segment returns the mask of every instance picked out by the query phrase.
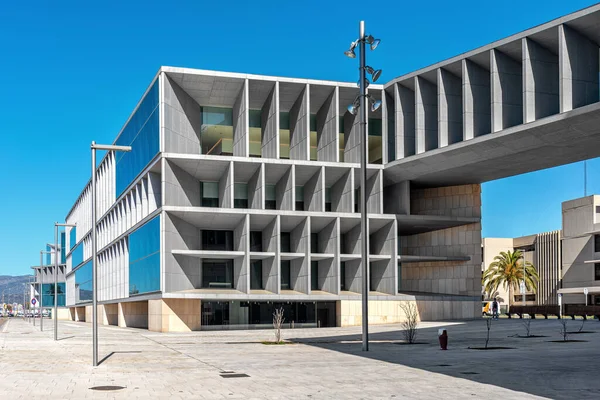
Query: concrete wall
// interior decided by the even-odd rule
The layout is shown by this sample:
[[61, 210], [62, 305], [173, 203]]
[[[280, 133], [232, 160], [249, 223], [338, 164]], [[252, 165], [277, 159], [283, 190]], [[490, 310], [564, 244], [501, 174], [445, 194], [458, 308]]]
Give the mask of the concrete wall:
[[437, 97], [438, 97], [436, 85], [419, 76], [415, 77], [415, 121], [416, 135], [415, 133], [416, 142], [416, 155], [438, 147], [438, 110]]
[[233, 106], [233, 155], [245, 157], [249, 155], [249, 96], [248, 79], [245, 79], [243, 85]]
[[462, 63], [463, 87], [463, 114], [464, 140], [468, 140], [485, 134], [490, 133], [491, 116], [490, 91], [490, 72], [469, 59], [464, 59]]
[[462, 83], [461, 78], [441, 68], [437, 70], [438, 88], [438, 139], [439, 147], [443, 147], [463, 140], [463, 116]]
[[299, 160], [309, 160], [309, 148], [310, 144], [309, 139], [309, 86], [307, 85], [302, 91], [295, 103], [290, 110], [289, 114], [290, 124], [290, 159]]
[[559, 71], [558, 56], [533, 40], [529, 38], [522, 39], [523, 62], [523, 101], [524, 107], [523, 122], [527, 123], [559, 112]]
[[500, 51], [495, 49], [490, 52], [491, 78], [491, 97], [492, 105], [491, 109], [492, 121], [492, 132], [496, 132], [522, 123], [523, 119], [523, 88], [522, 84], [523, 76], [523, 69], [521, 64]]
[[165, 152], [192, 154], [201, 154], [201, 118], [200, 107], [195, 100], [169, 77], [165, 75], [163, 90], [164, 109], [163, 124], [162, 128], [165, 139]]
[[334, 88], [317, 113], [317, 160], [322, 161], [338, 161], [339, 153], [339, 120], [338, 116], [339, 102], [338, 87]]
[[261, 117], [262, 134], [261, 143], [261, 156], [264, 158], [279, 158], [279, 82], [275, 82], [275, 86], [267, 98], [262, 108]]
[[401, 159], [415, 154], [416, 145], [415, 130], [415, 91], [406, 87], [395, 83], [394, 88], [396, 112], [395, 111], [396, 158]]
[[120, 327], [143, 328], [148, 329], [148, 301], [139, 301], [137, 302], [123, 302], [118, 304], [118, 326]]
[[159, 299], [148, 301], [148, 330], [158, 332], [187, 332], [200, 330], [201, 326], [201, 301], [192, 299]]

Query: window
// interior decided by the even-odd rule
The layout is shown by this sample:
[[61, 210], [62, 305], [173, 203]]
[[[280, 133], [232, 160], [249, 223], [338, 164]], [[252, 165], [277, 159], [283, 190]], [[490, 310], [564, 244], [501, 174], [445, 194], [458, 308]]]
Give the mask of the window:
[[331, 188], [327, 187], [325, 190], [325, 211], [329, 212], [332, 211], [331, 194]]
[[70, 230], [69, 234], [70, 246], [70, 250], [72, 250], [76, 243], [76, 227], [72, 227]]
[[600, 281], [600, 263], [596, 263], [594, 264], [595, 274], [595, 279], [596, 281]]
[[[42, 284], [42, 293], [43, 297], [42, 302], [44, 306], [50, 306], [54, 305], [54, 286], [53, 282], [48, 284]], [[58, 295], [57, 300], [57, 306], [61, 307], [65, 307], [65, 295], [66, 291], [65, 286], [65, 282], [57, 282], [57, 291]]]
[[398, 268], [397, 266], [398, 272], [398, 290], [400, 293], [402, 286], [402, 267], [401, 263], [398, 263]]
[[289, 159], [290, 139], [290, 127], [289, 112], [280, 112], [280, 158], [285, 159]]
[[265, 209], [269, 209], [274, 210], [276, 209], [276, 189], [275, 185], [266, 185], [265, 188]]
[[250, 289], [255, 290], [260, 290], [264, 289], [262, 278], [262, 260], [256, 260], [251, 263], [250, 270]]
[[288, 232], [281, 232], [280, 235], [281, 252], [291, 252], [291, 246], [290, 233]]
[[83, 251], [84, 243], [83, 241], [77, 245], [71, 252], [71, 265], [73, 269], [75, 268], [83, 262]]
[[344, 155], [345, 141], [344, 143], [345, 138], [345, 134], [344, 117], [340, 115], [339, 120], [339, 160], [340, 162], [344, 162]]
[[261, 125], [262, 111], [260, 110], [249, 110], [249, 157], [261, 157], [262, 123]]
[[262, 232], [260, 231], [251, 231], [250, 234], [250, 251], [255, 252], [261, 252], [263, 251], [262, 246]]
[[382, 163], [382, 119], [369, 119], [368, 124], [368, 143], [369, 163], [380, 164]]
[[201, 117], [201, 146], [202, 154], [221, 155], [233, 155], [233, 112], [231, 108], [200, 107]]
[[159, 100], [159, 95], [158, 82], [155, 82], [146, 95], [135, 112], [124, 127], [115, 142], [116, 145], [123, 145], [132, 147], [131, 152], [118, 152], [115, 155], [116, 167], [116, 194], [118, 198], [131, 183], [156, 155], [159, 151], [159, 112], [158, 108]]
[[311, 242], [311, 253], [319, 253], [319, 247], [318, 234], [316, 233], [311, 233], [311, 238], [310, 236]]
[[157, 291], [160, 290], [160, 217], [155, 217], [138, 229], [129, 235], [129, 294], [132, 295]]
[[340, 237], [340, 253], [345, 254], [349, 253], [346, 247], [346, 234], [341, 234]]
[[248, 208], [248, 185], [244, 183], [234, 183], [234, 208]]
[[200, 182], [200, 186], [201, 206], [204, 207], [219, 207], [219, 182]]
[[[389, 134], [387, 136], [388, 141], [387, 145], [388, 151], [388, 162], [394, 161], [396, 158], [396, 146], [395, 123], [395, 114], [396, 113], [392, 112], [388, 114], [388, 121], [387, 119], [388, 126], [388, 130]], [[393, 105], [391, 105], [391, 106], [393, 110]]]
[[203, 230], [202, 233], [202, 250], [229, 251], [233, 251], [233, 231], [225, 231]]
[[340, 289], [341, 291], [345, 291], [347, 290], [346, 283], [346, 262], [344, 261], [343, 260], [340, 264]]
[[600, 235], [594, 235], [594, 251], [596, 252], [600, 252]]
[[60, 234], [60, 240], [59, 249], [61, 257], [60, 262], [62, 264], [66, 264], [66, 252], [67, 254], [66, 247], [66, 232], [62, 231]]
[[295, 197], [295, 206], [296, 211], [304, 211], [304, 187], [302, 186], [296, 186], [295, 191], [296, 192]]
[[234, 288], [233, 281], [233, 260], [205, 259], [202, 263], [202, 288], [230, 289]]
[[360, 188], [356, 188], [355, 191], [355, 196], [354, 201], [355, 199], [354, 210], [356, 213], [361, 212], [361, 208], [360, 203], [361, 202], [360, 198], [361, 190]]
[[318, 261], [311, 261], [311, 290], [319, 290], [318, 277]]
[[75, 271], [75, 302], [77, 303], [89, 301], [92, 301], [93, 297], [92, 288], [92, 264], [90, 260]]
[[289, 260], [282, 260], [281, 263], [281, 289], [284, 290], [292, 290], [291, 281], [291, 264]]
[[373, 263], [369, 263], [369, 286], [370, 286], [369, 290], [372, 291], [377, 291], [377, 286], [374, 281], [373, 276], [374, 278], [375, 269]]
[[309, 132], [310, 140], [310, 160], [317, 161], [317, 155], [318, 139], [317, 134], [317, 118], [316, 114], [310, 114], [310, 134]]

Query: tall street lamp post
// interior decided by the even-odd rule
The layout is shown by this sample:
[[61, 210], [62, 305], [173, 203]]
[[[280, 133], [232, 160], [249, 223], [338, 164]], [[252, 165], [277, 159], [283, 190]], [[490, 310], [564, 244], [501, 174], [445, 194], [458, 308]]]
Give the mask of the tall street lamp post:
[[360, 179], [361, 189], [361, 221], [362, 273], [362, 350], [367, 352], [369, 348], [368, 335], [368, 304], [369, 282], [369, 246], [367, 206], [368, 199], [366, 191], [367, 181], [367, 116], [366, 101], [369, 100], [371, 107], [372, 113], [381, 107], [381, 102], [376, 100], [366, 93], [369, 82], [366, 77], [366, 73], [370, 74], [374, 83], [381, 75], [382, 70], [376, 70], [371, 67], [366, 65], [366, 56], [365, 52], [366, 44], [370, 45], [371, 50], [375, 50], [381, 41], [370, 35], [365, 35], [365, 26], [364, 21], [360, 21], [359, 28], [359, 38], [350, 44], [350, 48], [344, 54], [350, 58], [356, 58], [355, 49], [359, 48], [360, 63], [358, 84], [360, 89], [359, 96], [357, 96], [352, 104], [348, 106], [348, 111], [355, 116], [359, 112], [359, 133], [361, 140], [361, 175]]
[[93, 366], [98, 366], [98, 336], [97, 313], [97, 247], [96, 238], [97, 234], [96, 229], [97, 222], [96, 209], [96, 150], [115, 151], [120, 151], [127, 152], [131, 151], [131, 146], [103, 145], [96, 144], [93, 140], [91, 146], [91, 176], [91, 189], [92, 197], [91, 201], [92, 225], [92, 274], [93, 308], [92, 312], [93, 344]]
[[65, 250], [61, 247], [59, 252], [58, 235], [58, 227], [74, 227], [77, 225], [73, 224], [61, 223], [55, 222], [55, 242], [54, 246], [55, 251], [54, 280], [54, 307], [53, 311], [54, 323], [54, 340], [57, 341], [58, 331], [58, 316], [57, 312], [58, 302], [58, 274], [59, 262], [58, 260], [59, 256], [62, 257], [62, 252]]

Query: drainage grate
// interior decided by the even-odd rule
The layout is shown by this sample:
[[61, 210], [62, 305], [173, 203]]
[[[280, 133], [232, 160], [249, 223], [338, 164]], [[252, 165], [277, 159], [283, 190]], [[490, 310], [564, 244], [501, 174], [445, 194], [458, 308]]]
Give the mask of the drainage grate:
[[449, 367], [453, 365], [448, 364], [439, 364], [436, 366], [441, 367]]
[[221, 374], [221, 377], [226, 378], [241, 378], [250, 377], [249, 375], [241, 373], [230, 373], [226, 374]]
[[94, 386], [96, 387], [91, 387], [90, 390], [103, 391], [112, 391], [121, 390], [125, 388], [126, 387], [120, 386]]
[[471, 372], [467, 371], [469, 372], [460, 372], [461, 374], [466, 375], [476, 375], [480, 374], [476, 372]]

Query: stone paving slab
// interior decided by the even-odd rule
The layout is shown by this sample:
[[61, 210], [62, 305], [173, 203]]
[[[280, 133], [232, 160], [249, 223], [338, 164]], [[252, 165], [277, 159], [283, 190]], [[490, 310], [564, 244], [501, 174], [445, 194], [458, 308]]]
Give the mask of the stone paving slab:
[[[91, 323], [59, 322], [59, 342], [52, 341], [52, 322], [47, 320], [45, 333], [22, 319], [12, 318], [0, 329], [0, 363], [5, 379], [0, 380], [0, 399], [30, 399], [34, 397], [50, 399], [256, 399], [373, 399], [508, 398], [512, 399], [551, 398], [600, 398], [599, 368], [595, 360], [600, 348], [600, 322], [588, 321], [584, 329], [597, 332], [571, 337], [588, 341], [579, 343], [549, 343], [559, 338], [559, 323], [554, 320], [532, 320], [532, 333], [549, 337], [520, 339], [511, 336], [525, 333], [519, 320], [495, 320], [491, 333], [490, 346], [511, 347], [515, 349], [482, 351], [467, 348], [484, 345], [486, 328], [483, 320], [447, 323], [421, 323], [417, 340], [426, 344], [402, 345], [401, 327], [397, 325], [372, 326], [370, 352], [361, 352], [360, 327], [283, 330], [283, 337], [294, 343], [283, 345], [263, 345], [260, 341], [273, 339], [273, 331], [233, 331], [160, 334], [145, 330], [99, 327], [99, 358], [104, 360], [98, 368], [91, 367]], [[437, 329], [442, 326], [449, 331], [449, 351], [440, 351], [437, 342]], [[126, 387], [117, 391], [93, 391], [92, 386], [116, 385]], [[223, 378], [222, 374], [230, 370], [250, 377]], [[577, 331], [580, 322], [570, 321], [571, 327]]]

